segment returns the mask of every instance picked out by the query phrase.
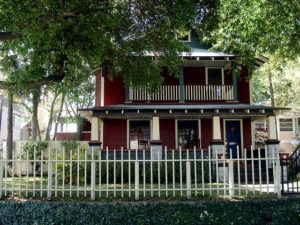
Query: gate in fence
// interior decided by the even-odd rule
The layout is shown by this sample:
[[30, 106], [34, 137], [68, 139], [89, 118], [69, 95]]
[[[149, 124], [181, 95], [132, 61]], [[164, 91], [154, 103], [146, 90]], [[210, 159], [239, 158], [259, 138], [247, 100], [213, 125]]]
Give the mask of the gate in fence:
[[290, 157], [283, 157], [287, 155], [283, 155], [280, 160], [281, 168], [281, 186], [282, 194], [300, 194], [300, 143], [295, 149], [291, 155]]
[[245, 196], [259, 194], [274, 194], [280, 197], [280, 168], [278, 151], [272, 150], [272, 154], [267, 154], [267, 149], [263, 150], [258, 149], [256, 158], [252, 147], [248, 152], [244, 148], [242, 156], [239, 150], [236, 158], [227, 158], [226, 149], [213, 157], [210, 150], [206, 151], [202, 149], [186, 149], [172, 150], [165, 148], [157, 159], [152, 157], [151, 150], [118, 150], [81, 149], [60, 152], [56, 150], [51, 150], [36, 152], [31, 156], [27, 153], [24, 157], [13, 156], [12, 160], [1, 159], [0, 164], [0, 197], [16, 196], [25, 197], [38, 197], [51, 199], [56, 198], [91, 198], [92, 200], [104, 198], [126, 198], [138, 200], [143, 199], [176, 197], [189, 199], [206, 196]]

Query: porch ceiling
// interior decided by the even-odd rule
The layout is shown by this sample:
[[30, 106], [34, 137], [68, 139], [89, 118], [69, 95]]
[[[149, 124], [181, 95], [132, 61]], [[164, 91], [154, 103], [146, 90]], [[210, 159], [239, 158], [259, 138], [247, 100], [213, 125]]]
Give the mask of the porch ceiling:
[[170, 118], [183, 117], [187, 116], [194, 117], [192, 116], [201, 117], [210, 117], [214, 115], [219, 115], [225, 118], [238, 117], [252, 117], [274, 115], [276, 111], [287, 110], [288, 108], [273, 107], [243, 104], [206, 104], [191, 105], [185, 104], [155, 105], [150, 104], [146, 105], [130, 104], [121, 104], [119, 105], [114, 105], [102, 107], [96, 107], [88, 109], [82, 109], [82, 111], [93, 111], [92, 116], [109, 117], [130, 117], [134, 116], [137, 117], [158, 116]]

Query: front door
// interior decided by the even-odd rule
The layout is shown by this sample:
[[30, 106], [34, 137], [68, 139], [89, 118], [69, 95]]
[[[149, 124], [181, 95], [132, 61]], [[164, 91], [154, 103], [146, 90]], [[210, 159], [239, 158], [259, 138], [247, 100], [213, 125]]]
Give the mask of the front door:
[[229, 159], [230, 157], [230, 148], [232, 151], [232, 158], [237, 158], [237, 150], [239, 146], [239, 153], [241, 153], [241, 142], [240, 121], [226, 121], [226, 146], [228, 157]]

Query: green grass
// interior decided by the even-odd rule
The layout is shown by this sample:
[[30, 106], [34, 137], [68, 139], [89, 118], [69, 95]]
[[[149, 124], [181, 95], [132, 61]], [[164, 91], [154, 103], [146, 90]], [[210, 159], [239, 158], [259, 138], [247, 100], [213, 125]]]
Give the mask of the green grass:
[[[4, 179], [2, 195], [8, 199], [26, 199], [31, 198], [44, 200], [47, 199], [47, 190], [48, 182], [47, 177], [43, 177], [43, 179], [39, 176], [35, 178], [35, 183], [33, 177], [29, 177], [27, 182], [26, 177], [22, 176], [20, 181], [19, 177], [17, 177]], [[57, 190], [52, 190], [52, 200], [61, 201], [59, 200], [76, 201], [91, 201], [91, 185], [87, 184], [85, 189], [84, 184], [80, 184], [78, 192], [76, 183], [70, 188], [70, 184], [65, 184], [64, 188], [66, 189], [63, 196], [62, 190], [63, 186], [62, 184], [57, 184]], [[129, 201], [134, 200], [135, 192], [126, 190], [123, 191], [123, 198], [120, 184], [112, 185], [114, 184], [109, 184], [107, 193], [107, 188], [106, 184], [101, 184], [101, 192], [97, 190], [95, 192], [95, 201], [115, 201], [113, 200]], [[191, 200], [216, 199], [230, 199], [228, 190], [227, 189], [225, 195], [223, 190], [224, 184], [223, 183], [217, 184], [218, 183], [206, 184], [204, 186], [204, 190], [202, 190], [202, 183], [197, 183], [197, 193], [195, 190], [191, 191]], [[187, 192], [184, 190], [177, 190], [174, 192], [173, 190], [163, 191], [154, 190], [150, 192], [151, 186], [149, 183], [145, 187], [146, 191], [140, 190], [139, 195], [140, 200], [158, 201], [161, 200], [187, 200]], [[264, 192], [260, 193], [256, 190], [253, 194], [253, 189], [248, 189], [248, 193], [242, 189], [241, 191], [235, 190], [235, 199], [252, 199], [273, 198], [277, 197], [272, 193], [268, 194]], [[180, 183], [175, 183], [175, 189], [180, 189]], [[128, 189], [130, 185], [124, 184], [122, 189]], [[164, 184], [160, 184], [160, 189], [165, 189], [166, 185]], [[158, 184], [153, 184], [153, 189], [158, 189]], [[143, 183], [140, 183], [140, 189], [144, 189]], [[173, 188], [173, 184], [168, 184], [169, 189]], [[52, 188], [55, 189], [55, 182], [53, 178], [53, 183]], [[99, 189], [99, 185], [98, 182], [94, 188]], [[130, 188], [134, 189], [134, 183], [132, 183]], [[34, 184], [36, 190], [34, 195], [33, 189]], [[192, 190], [196, 185], [192, 182]], [[187, 188], [184, 183], [181, 188]], [[213, 190], [209, 191], [210, 185]], [[239, 185], [235, 185], [236, 190]], [[14, 187], [14, 191], [12, 193], [12, 187]], [[225, 186], [228, 188], [228, 184]], [[7, 191], [5, 193], [5, 187]]]

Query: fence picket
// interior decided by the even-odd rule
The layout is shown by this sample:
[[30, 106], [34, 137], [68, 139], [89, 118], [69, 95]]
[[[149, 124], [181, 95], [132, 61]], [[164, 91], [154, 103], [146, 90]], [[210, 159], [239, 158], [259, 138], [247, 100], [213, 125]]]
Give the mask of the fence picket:
[[[63, 197], [66, 190], [70, 197], [75, 196], [79, 198], [81, 194], [88, 193], [91, 200], [95, 200], [95, 196], [98, 191], [100, 198], [105, 191], [107, 197], [119, 197], [124, 198], [124, 194], [131, 197], [131, 192], [134, 192], [134, 199], [140, 199], [140, 191], [145, 199], [148, 193], [152, 197], [168, 197], [170, 193], [172, 197], [185, 196], [190, 199], [194, 190], [196, 197], [201, 190], [203, 195], [208, 194], [212, 196], [224, 191], [224, 196], [228, 193], [232, 198], [236, 193], [240, 196], [252, 189], [253, 193], [257, 192], [255, 188], [259, 188], [259, 193], [273, 193], [280, 197], [280, 173], [279, 154], [277, 149], [265, 149], [265, 158], [261, 154], [262, 149], [258, 149], [258, 154], [254, 158], [254, 148], [250, 150], [251, 156], [247, 157], [247, 150], [237, 148], [236, 158], [232, 155], [233, 149], [229, 150], [229, 157], [226, 158], [226, 150], [224, 146], [222, 153], [212, 155], [210, 145], [207, 152], [194, 146], [194, 149], [181, 149], [168, 151], [167, 147], [155, 158], [152, 150], [148, 151], [144, 149], [126, 150], [109, 150], [107, 146], [104, 151], [93, 149], [84, 151], [82, 157], [79, 148], [67, 152], [63, 147], [62, 156], [57, 157], [59, 151], [48, 149], [48, 159], [44, 150], [38, 154], [35, 148], [32, 156], [29, 157], [29, 153], [24, 154], [21, 150], [21, 158], [13, 154], [12, 159], [0, 159], [0, 198], [8, 195], [13, 197], [23, 195], [28, 196], [28, 192], [34, 196], [38, 193], [39, 197], [45, 197], [49, 199], [61, 192]], [[273, 165], [273, 184], [270, 180], [269, 170]], [[124, 175], [128, 180], [128, 187], [124, 183]], [[24, 162], [26, 166], [24, 173], [22, 169]], [[99, 174], [99, 185], [95, 183]], [[262, 184], [266, 181], [266, 191]], [[28, 170], [32, 164], [32, 173]], [[267, 156], [268, 151], [271, 151], [271, 156]], [[252, 181], [248, 182], [248, 175]], [[48, 166], [48, 176], [46, 175]], [[102, 188], [102, 178], [104, 183]], [[125, 167], [127, 162], [128, 169]], [[8, 169], [11, 164], [11, 170]], [[24, 180], [24, 188], [22, 183]]]

